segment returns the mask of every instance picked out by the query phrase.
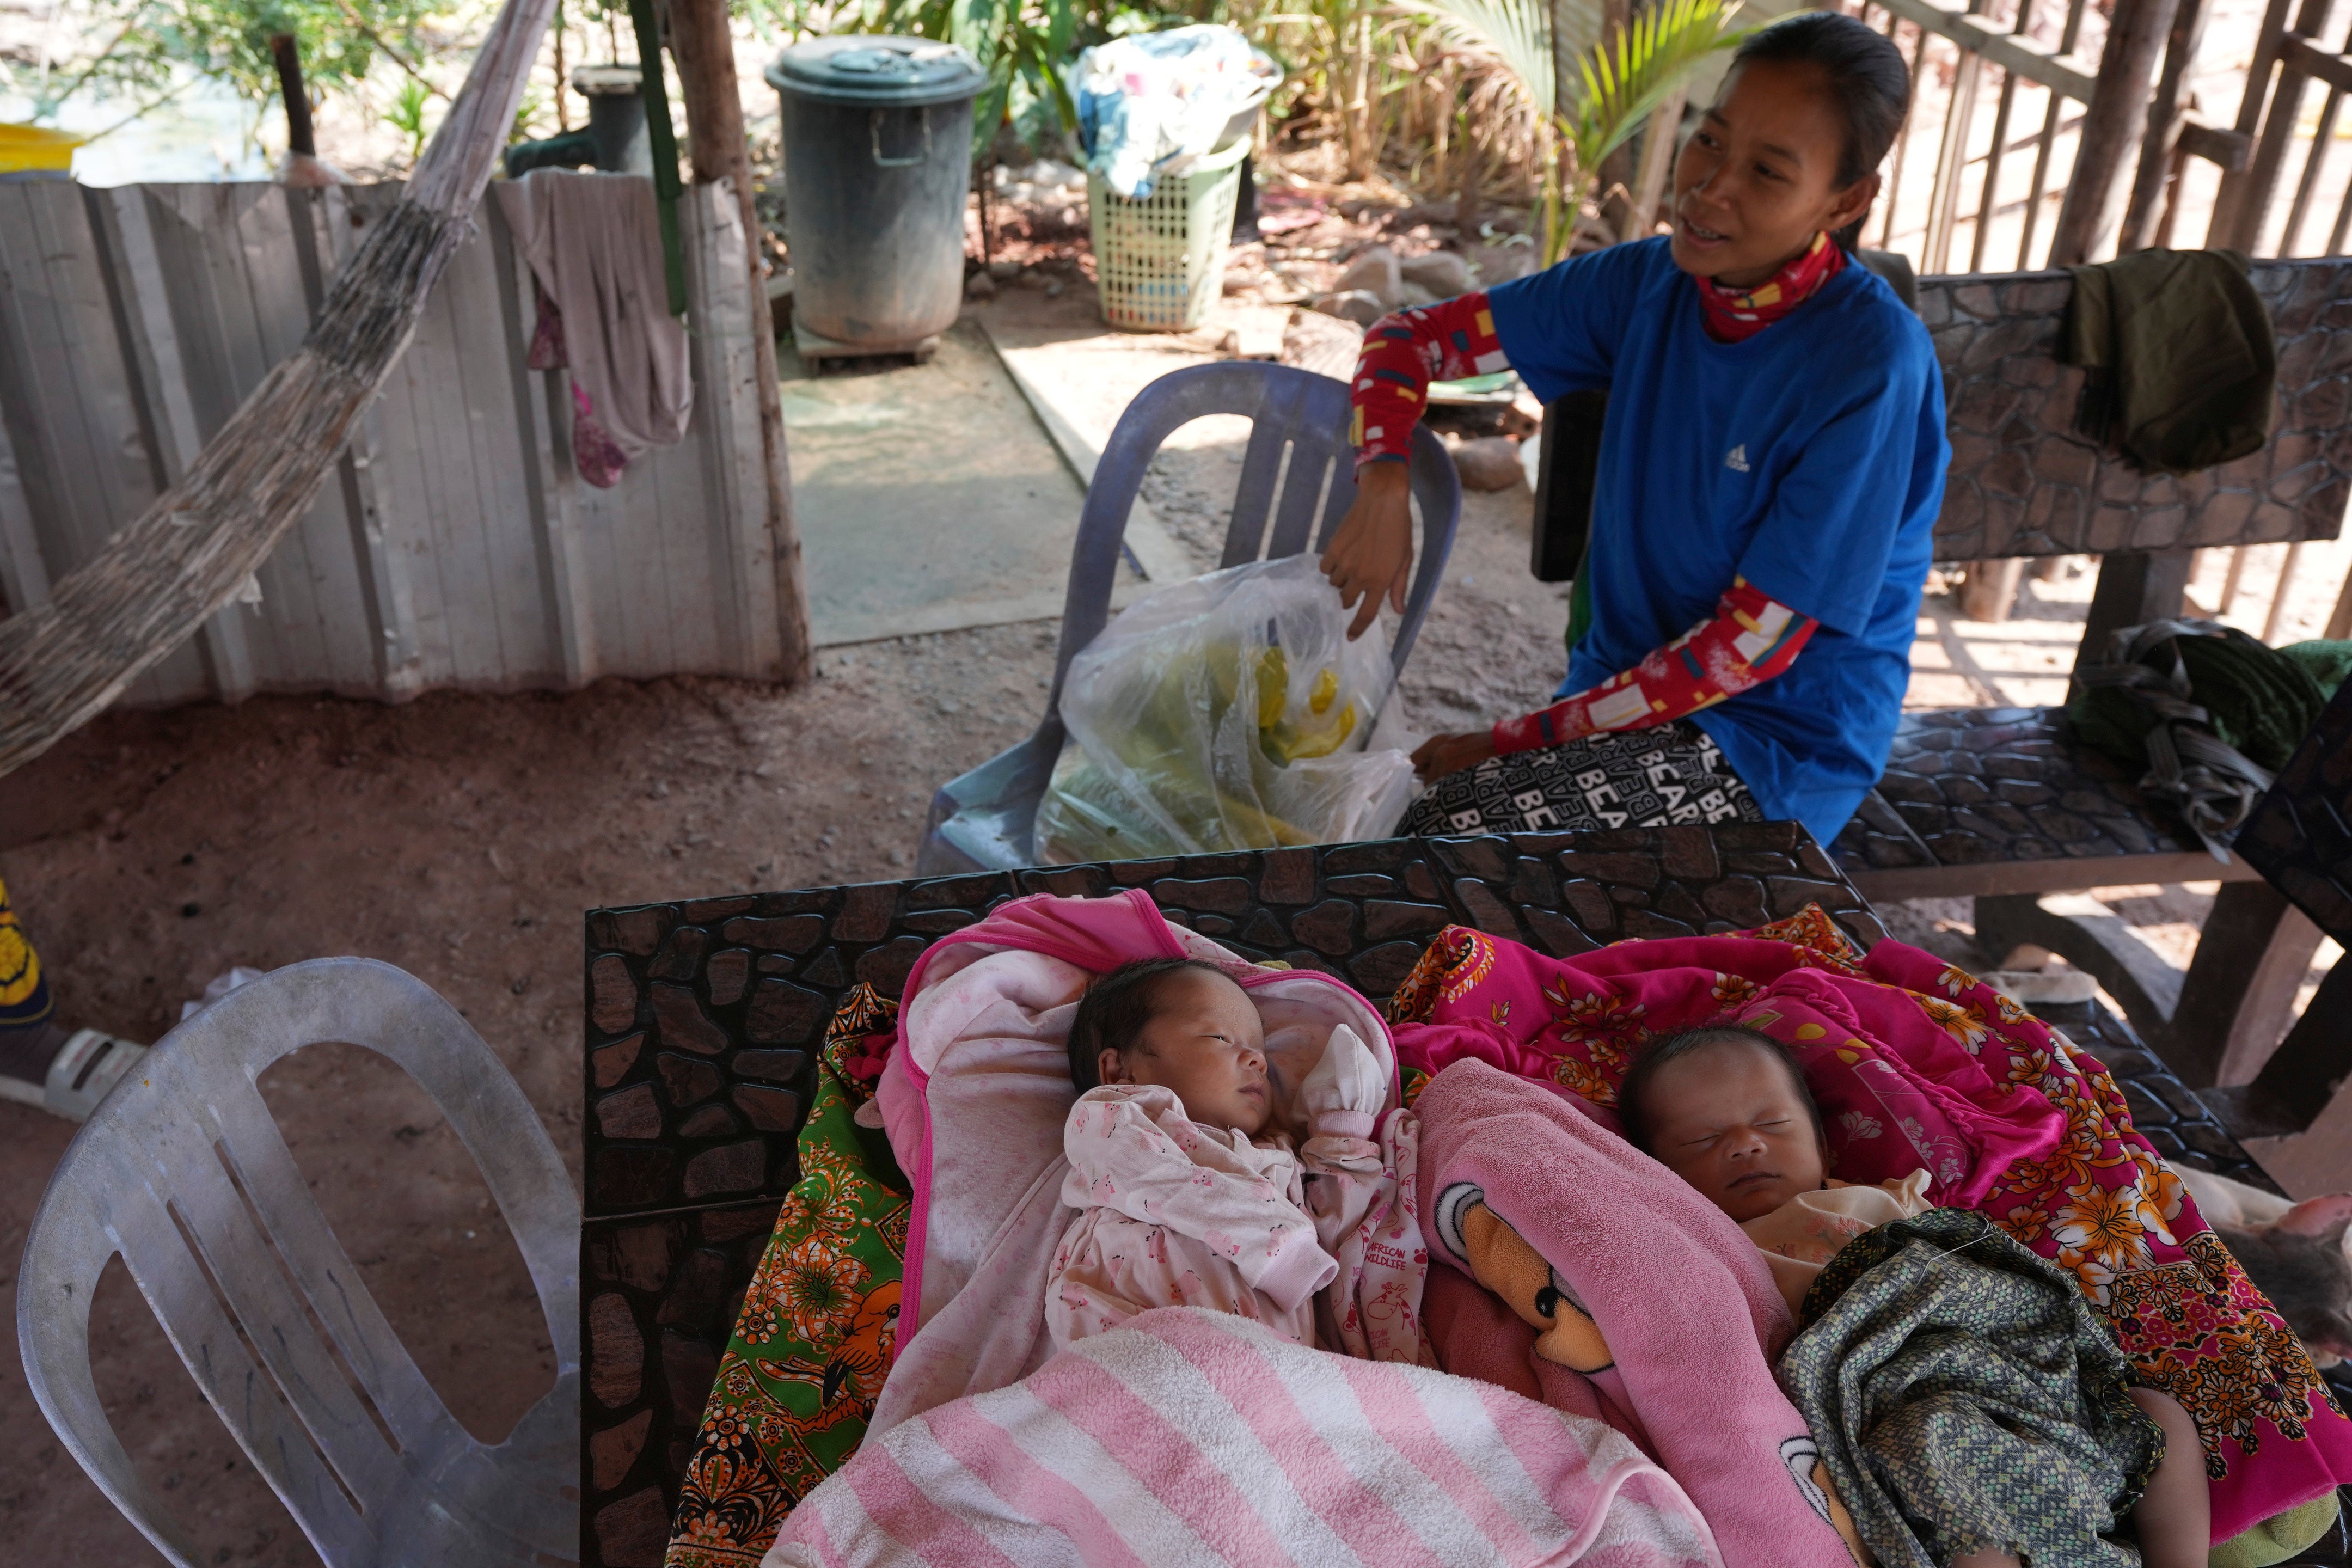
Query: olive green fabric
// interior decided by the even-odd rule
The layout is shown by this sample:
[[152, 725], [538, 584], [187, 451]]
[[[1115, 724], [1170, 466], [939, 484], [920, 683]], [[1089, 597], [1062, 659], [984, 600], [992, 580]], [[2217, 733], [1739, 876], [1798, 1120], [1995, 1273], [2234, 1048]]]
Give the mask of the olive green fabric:
[[[2315, 723], [2331, 693], [2312, 673], [2312, 668], [2328, 668], [2336, 656], [2307, 657], [2269, 647], [2232, 627], [2217, 636], [2181, 636], [2148, 654], [2149, 660], [2165, 660], [2176, 650], [2189, 677], [2189, 700], [2208, 710], [2212, 733], [2262, 768], [2276, 773]], [[2124, 687], [2078, 687], [2066, 710], [2079, 741], [2135, 768], [2147, 765], [2147, 735], [2158, 721], [2156, 710]], [[2352, 644], [2304, 644], [2297, 648], [2344, 649], [2352, 663]]]
[[1591, 559], [1590, 542], [1578, 567], [1570, 599], [1570, 616], [1565, 637], [1566, 646], [1571, 658], [1576, 646], [1592, 623], [1589, 567]]
[[2084, 370], [2085, 380], [2074, 428], [2088, 439], [2117, 449], [2147, 469], [2183, 474], [2258, 452], [2269, 439], [2273, 415], [2277, 347], [2269, 312], [2249, 279], [2247, 258], [2233, 251], [2145, 250], [2100, 265], [2068, 268], [2074, 284], [2060, 358]]
[[2279, 652], [2293, 660], [2313, 678], [2326, 698], [2331, 699], [2348, 678], [2352, 678], [2352, 641], [2315, 639], [2284, 647]]
[[2319, 1542], [2336, 1526], [2339, 1507], [2337, 1493], [2331, 1491], [2261, 1523], [2211, 1548], [2208, 1568], [2269, 1568], [2287, 1562]]

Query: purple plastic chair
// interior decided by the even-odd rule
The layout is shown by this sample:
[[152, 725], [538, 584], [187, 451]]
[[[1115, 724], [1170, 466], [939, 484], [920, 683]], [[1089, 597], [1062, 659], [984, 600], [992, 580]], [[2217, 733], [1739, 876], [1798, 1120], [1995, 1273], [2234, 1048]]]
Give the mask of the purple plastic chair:
[[[1255, 422], [1238, 482], [1221, 568], [1323, 548], [1355, 498], [1349, 388], [1345, 383], [1295, 368], [1253, 362], [1228, 362], [1178, 370], [1151, 383], [1130, 403], [1112, 434], [1087, 494], [1073, 556], [1055, 674], [1044, 717], [1031, 737], [940, 787], [934, 796], [916, 868], [921, 877], [1035, 865], [1033, 833], [1035, 811], [1065, 741], [1058, 700], [1070, 662], [1107, 625], [1126, 523], [1150, 459], [1171, 433], [1198, 417], [1237, 414]], [[1421, 523], [1417, 563], [1392, 650], [1393, 668], [1402, 669], [1449, 556], [1462, 507], [1458, 475], [1442, 442], [1425, 426], [1416, 430], [1411, 462], [1411, 489]]]

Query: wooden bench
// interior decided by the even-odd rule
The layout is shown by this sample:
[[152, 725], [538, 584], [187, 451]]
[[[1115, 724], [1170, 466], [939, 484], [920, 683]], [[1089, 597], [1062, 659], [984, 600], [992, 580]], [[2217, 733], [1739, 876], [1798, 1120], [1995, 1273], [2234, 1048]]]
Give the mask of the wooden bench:
[[[1385, 998], [1444, 924], [1461, 922], [1564, 956], [1628, 936], [1676, 936], [1750, 926], [1818, 902], [1864, 946], [1885, 934], [1862, 896], [1800, 826], [1767, 824], [1507, 838], [1418, 839], [819, 889], [591, 911], [586, 921], [587, 1036], [583, 1045], [585, 1215], [581, 1261], [583, 1322], [583, 1563], [657, 1563], [719, 1357], [782, 1201], [799, 1176], [794, 1139], [814, 1087], [814, 1056], [831, 1014], [860, 980], [895, 996], [922, 948], [1004, 899], [1024, 892], [1088, 893], [1144, 886], [1171, 915], [1246, 954], [1325, 969]], [[2119, 1025], [2085, 1008], [2059, 1021], [2114, 1069], [2148, 1138], [2166, 1155], [2260, 1182], [2218, 1121]]]
[[[2312, 928], [2276, 917], [2284, 905], [2242, 859], [2218, 864], [2192, 832], [2136, 787], [2141, 772], [2075, 745], [2058, 709], [1987, 708], [1905, 714], [1883, 779], [1831, 847], [1852, 883], [1874, 900], [1974, 896], [1987, 949], [2033, 941], [2096, 973], [2152, 1037], [2246, 1016], [2242, 1033], [2277, 1015], [2282, 978], [2318, 939]], [[1967, 562], [2092, 554], [2102, 562], [2080, 649], [2095, 654], [2114, 628], [2180, 615], [2197, 550], [2336, 537], [2352, 488], [2352, 259], [2255, 261], [2252, 279], [2272, 312], [2279, 345], [2278, 423], [2263, 452], [2190, 477], [2147, 475], [2073, 434], [2083, 374], [2055, 359], [2073, 285], [2064, 271], [1919, 279], [1916, 302], [1944, 369], [1953, 457], [1936, 537], [1938, 560]], [[2217, 879], [2227, 883], [2213, 925], [2269, 923], [2284, 944], [2251, 986], [2247, 954], [2236, 953], [2226, 974], [2183, 978], [2116, 922], [2075, 921], [2087, 900], [2044, 906], [2042, 896], [2116, 885]], [[1549, 410], [1537, 500], [1535, 573], [1547, 581], [1570, 577], [1582, 551], [1598, 448], [1597, 395], [1580, 395]]]

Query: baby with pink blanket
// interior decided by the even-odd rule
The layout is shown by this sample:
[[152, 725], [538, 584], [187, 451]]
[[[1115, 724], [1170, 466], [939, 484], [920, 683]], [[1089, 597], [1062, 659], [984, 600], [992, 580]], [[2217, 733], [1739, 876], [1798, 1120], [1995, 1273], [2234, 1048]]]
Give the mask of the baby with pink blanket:
[[1391, 1087], [1375, 1056], [1350, 1028], [1339, 1026], [1297, 1092], [1309, 1136], [1298, 1150], [1279, 1127], [1260, 1013], [1247, 993], [1213, 963], [1172, 958], [1128, 963], [1094, 982], [1073, 1016], [1068, 1047], [1072, 1079], [1083, 1091], [1066, 1121], [1064, 1203], [1079, 1210], [1056, 1248], [1046, 1294], [1045, 1322], [1056, 1351], [1156, 1308], [1186, 1304], [1249, 1318], [1297, 1342], [1381, 1360], [1427, 1362], [1416, 1312], [1427, 1258], [1397, 1179], [1374, 1135]]
[[[1826, 1179], [1827, 1145], [1820, 1114], [1802, 1070], [1784, 1046], [1759, 1030], [1712, 1025], [1686, 1031], [1653, 1045], [1633, 1062], [1619, 1087], [1618, 1113], [1625, 1136], [1734, 1220], [1760, 1248], [1793, 1312], [1799, 1311], [1807, 1289], [1843, 1245], [1874, 1226], [1926, 1212], [1927, 1172], [1866, 1187]], [[2196, 1568], [2206, 1562], [2209, 1539], [2207, 1483], [2196, 1426], [2180, 1405], [2163, 1392], [2145, 1386], [2127, 1390], [2129, 1396], [2166, 1434], [2163, 1456], [2132, 1512], [2145, 1562], [2152, 1568]], [[1952, 1558], [1953, 1568], [2019, 1568], [2017, 1554], [1980, 1550]]]

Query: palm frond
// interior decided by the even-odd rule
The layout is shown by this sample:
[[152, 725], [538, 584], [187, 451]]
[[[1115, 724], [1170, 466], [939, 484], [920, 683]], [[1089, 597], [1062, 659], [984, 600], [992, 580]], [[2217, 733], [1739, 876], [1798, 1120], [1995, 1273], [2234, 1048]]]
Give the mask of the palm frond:
[[1730, 26], [1739, 0], [1663, 0], [1610, 39], [1594, 46], [1580, 58], [1580, 100], [1562, 124], [1580, 169], [1589, 174], [1637, 132], [1664, 100], [1706, 57], [1738, 41], [1746, 30]]
[[[1427, 18], [1440, 37], [1460, 49], [1496, 59], [1510, 72], [1530, 106], [1548, 119], [1556, 111], [1551, 48], [1551, 19], [1546, 0], [1398, 0], [1401, 12]], [[1593, 12], [1593, 37], [1599, 37], [1598, 8], [1585, 0], [1569, 0], [1565, 9]]]

